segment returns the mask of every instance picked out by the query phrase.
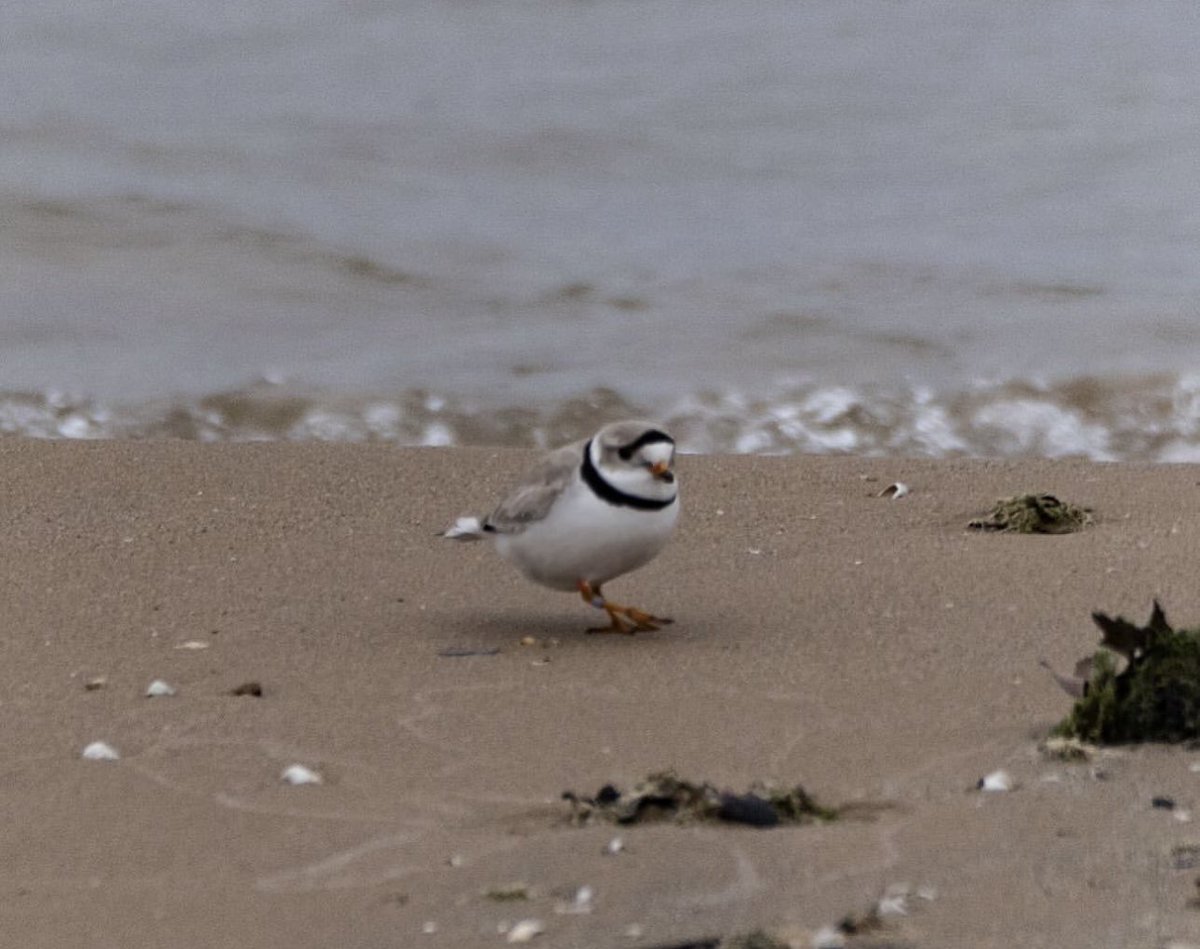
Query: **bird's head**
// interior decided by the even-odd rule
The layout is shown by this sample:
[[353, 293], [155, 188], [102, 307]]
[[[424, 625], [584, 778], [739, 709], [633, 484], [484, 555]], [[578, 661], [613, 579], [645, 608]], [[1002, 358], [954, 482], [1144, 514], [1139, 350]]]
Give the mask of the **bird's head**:
[[650, 422], [633, 420], [613, 423], [602, 428], [592, 440], [593, 462], [606, 480], [622, 491], [642, 497], [657, 499], [668, 499], [676, 494], [676, 478], [674, 470], [675, 441], [662, 427]]

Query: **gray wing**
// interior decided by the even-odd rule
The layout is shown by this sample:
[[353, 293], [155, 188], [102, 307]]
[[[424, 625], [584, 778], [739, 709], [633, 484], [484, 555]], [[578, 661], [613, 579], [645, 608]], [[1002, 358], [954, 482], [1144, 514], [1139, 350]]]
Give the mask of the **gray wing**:
[[532, 524], [544, 519], [575, 476], [581, 464], [583, 441], [553, 451], [531, 470], [509, 496], [502, 501], [484, 520], [484, 527], [499, 533], [520, 533]]

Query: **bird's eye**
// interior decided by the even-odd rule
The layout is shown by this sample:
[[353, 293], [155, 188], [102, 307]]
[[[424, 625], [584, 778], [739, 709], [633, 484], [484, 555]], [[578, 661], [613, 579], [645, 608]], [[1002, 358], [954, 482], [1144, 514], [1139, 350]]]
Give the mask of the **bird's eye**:
[[626, 447], [621, 447], [618, 451], [619, 456], [622, 460], [627, 461], [631, 460], [633, 454], [632, 450]]

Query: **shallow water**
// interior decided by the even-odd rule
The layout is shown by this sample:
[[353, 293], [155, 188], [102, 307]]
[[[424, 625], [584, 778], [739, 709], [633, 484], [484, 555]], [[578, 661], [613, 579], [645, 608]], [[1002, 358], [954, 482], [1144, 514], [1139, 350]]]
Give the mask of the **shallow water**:
[[655, 2], [253, 2], [133, 0], [127, 3], [24, 4], [5, 13], [0, 106], [0, 431], [64, 437], [377, 438], [413, 443], [543, 443], [590, 430], [599, 416], [638, 411], [670, 418], [691, 450], [1037, 455], [1176, 460], [1200, 458], [1196, 376], [1200, 197], [1195, 186], [1200, 68], [1191, 42], [1200, 13], [1188, 5], [1020, 5]]

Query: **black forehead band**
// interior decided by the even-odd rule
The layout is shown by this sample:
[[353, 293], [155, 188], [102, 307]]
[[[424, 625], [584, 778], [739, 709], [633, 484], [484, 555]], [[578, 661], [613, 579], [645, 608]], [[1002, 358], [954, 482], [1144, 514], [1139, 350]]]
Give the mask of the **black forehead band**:
[[619, 448], [618, 453], [621, 458], [627, 460], [637, 451], [646, 445], [658, 443], [668, 443], [674, 445], [674, 439], [661, 430], [651, 429], [645, 432], [634, 441]]

